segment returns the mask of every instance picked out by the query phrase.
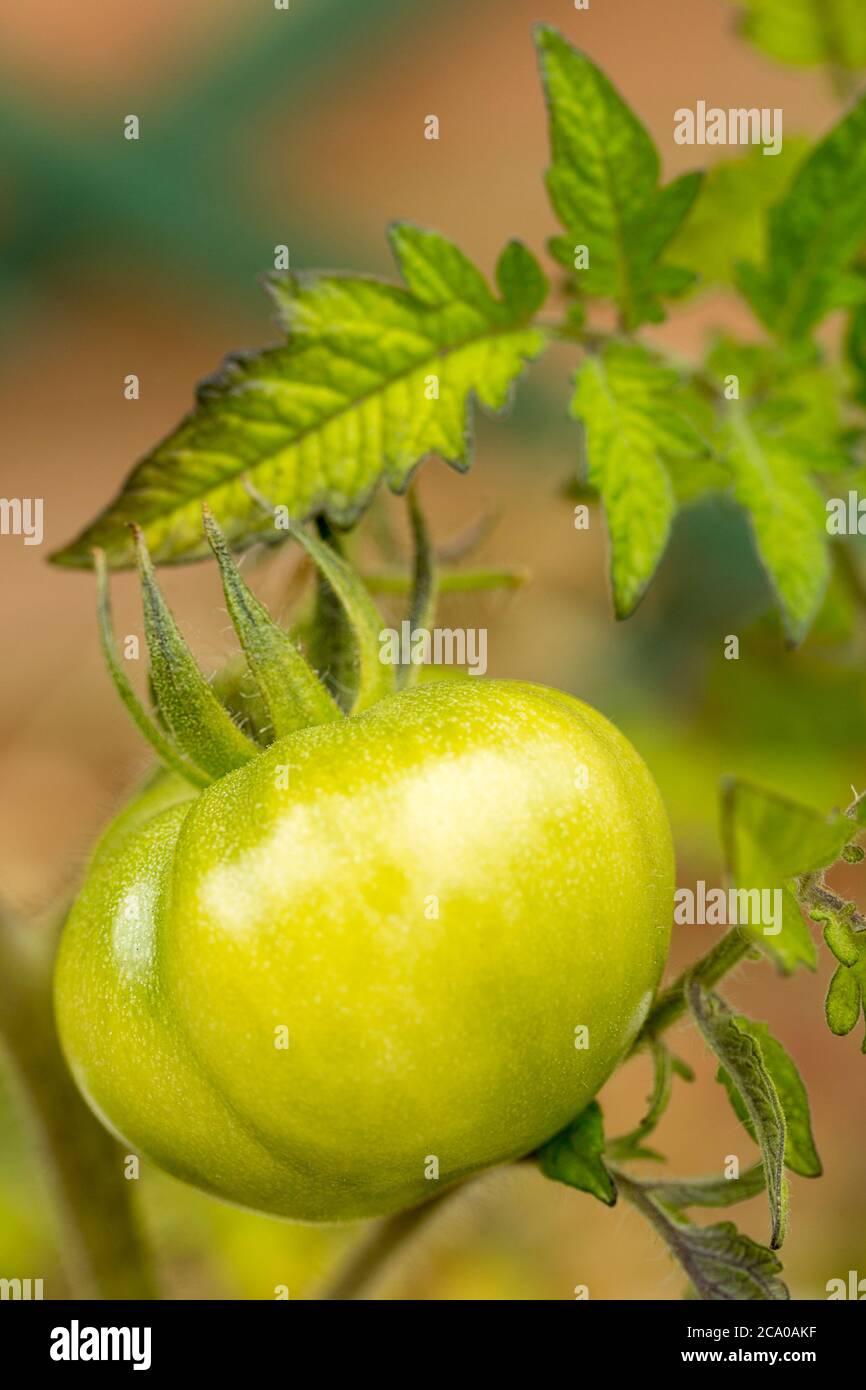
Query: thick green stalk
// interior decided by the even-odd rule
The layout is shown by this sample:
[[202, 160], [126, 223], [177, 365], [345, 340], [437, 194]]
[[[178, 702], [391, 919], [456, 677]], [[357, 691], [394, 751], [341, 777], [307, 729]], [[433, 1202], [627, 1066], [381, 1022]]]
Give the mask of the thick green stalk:
[[379, 1280], [394, 1257], [439, 1212], [442, 1206], [451, 1196], [462, 1188], [462, 1184], [435, 1197], [422, 1205], [380, 1220], [350, 1251], [345, 1261], [319, 1294], [319, 1299], [326, 1301], [343, 1301], [364, 1299]]
[[[435, 622], [438, 599], [438, 579], [435, 557], [429, 533], [416, 491], [413, 487], [408, 494], [409, 513], [414, 545], [413, 577], [408, 617], [411, 635], [417, 630], [429, 630]], [[399, 672], [398, 683], [406, 687], [414, 685], [419, 677], [419, 667], [410, 663]]]
[[[501, 567], [488, 569], [447, 571], [439, 574], [438, 585], [440, 593], [445, 594], [478, 592], [483, 590], [514, 589], [522, 587], [528, 580], [528, 570], [511, 567]], [[366, 587], [374, 594], [403, 596], [411, 592], [412, 579], [402, 571], [378, 570], [365, 573], [363, 577]]]
[[711, 988], [747, 956], [752, 949], [752, 944], [735, 926], [694, 966], [684, 973], [658, 996], [632, 1048], [632, 1054], [648, 1045], [673, 1023], [687, 1012], [686, 984], [689, 979], [695, 979], [706, 988]]
[[[124, 1153], [86, 1106], [74, 1085], [63, 1058], [55, 1030], [51, 989], [51, 959], [44, 941], [3, 917], [0, 921], [0, 1046], [7, 1052], [53, 1186], [62, 1225], [61, 1247], [73, 1297], [119, 1300], [157, 1298], [148, 1258], [137, 1229], [132, 1200], [134, 1183], [124, 1177]], [[50, 1287], [45, 1288], [46, 1297], [53, 1297]]]

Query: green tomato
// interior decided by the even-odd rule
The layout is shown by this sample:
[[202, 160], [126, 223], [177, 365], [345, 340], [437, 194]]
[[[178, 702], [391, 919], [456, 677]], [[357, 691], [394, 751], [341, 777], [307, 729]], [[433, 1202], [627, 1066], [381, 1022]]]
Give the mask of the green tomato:
[[102, 841], [63, 936], [56, 976], [57, 1017], [64, 1050], [83, 1093], [123, 1142], [177, 1176], [229, 1201], [291, 1218], [326, 1221], [366, 1217], [415, 1205], [473, 1172], [528, 1153], [567, 1124], [591, 1100], [630, 1047], [647, 1013], [667, 956], [674, 883], [670, 830], [657, 787], [631, 744], [598, 713], [569, 696], [528, 684], [467, 679], [433, 683], [389, 697], [359, 716], [299, 731], [198, 793], [164, 776], [121, 816]]

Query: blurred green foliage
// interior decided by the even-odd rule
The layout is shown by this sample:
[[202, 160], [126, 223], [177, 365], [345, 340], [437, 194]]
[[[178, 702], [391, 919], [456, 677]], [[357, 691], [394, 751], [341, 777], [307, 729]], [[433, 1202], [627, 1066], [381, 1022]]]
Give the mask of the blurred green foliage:
[[741, 15], [741, 32], [763, 52], [780, 61], [799, 66], [828, 65], [845, 69], [857, 69], [866, 66], [866, 27], [861, 0], [735, 0]]

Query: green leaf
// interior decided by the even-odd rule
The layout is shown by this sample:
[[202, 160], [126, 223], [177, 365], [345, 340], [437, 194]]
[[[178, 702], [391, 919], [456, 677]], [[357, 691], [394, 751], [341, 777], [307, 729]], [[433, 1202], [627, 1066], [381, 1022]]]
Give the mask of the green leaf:
[[392, 247], [408, 288], [364, 278], [309, 274], [274, 281], [270, 287], [289, 338], [287, 345], [230, 358], [217, 375], [200, 385], [195, 411], [133, 470], [120, 494], [82, 536], [51, 558], [64, 565], [89, 566], [91, 546], [102, 545], [110, 567], [125, 568], [135, 559], [125, 524], [132, 519], [143, 528], [156, 562], [190, 561], [208, 553], [200, 522], [202, 500], [208, 502], [234, 550], [273, 534], [243, 486], [245, 478], [287, 510], [294, 522], [322, 513], [339, 526], [352, 523], [367, 505], [383, 476], [394, 491], [404, 491], [417, 464], [433, 451], [462, 471], [471, 460], [471, 405], [474, 398], [489, 411], [502, 411], [526, 362], [542, 351], [543, 332], [528, 325], [547, 294], [545, 278], [531, 254], [515, 241], [504, 250], [496, 270], [500, 299], [455, 245], [439, 235], [402, 222], [391, 230]]
[[730, 1179], [714, 1177], [645, 1183], [656, 1199], [668, 1208], [678, 1209], [696, 1206], [701, 1207], [726, 1207], [752, 1198], [765, 1190], [766, 1180], [763, 1164], [759, 1163], [745, 1170], [739, 1177]]
[[657, 1126], [669, 1102], [672, 1088], [673, 1059], [669, 1050], [663, 1042], [655, 1040], [652, 1047], [654, 1076], [653, 1089], [648, 1101], [647, 1111], [638, 1126], [627, 1134], [611, 1140], [607, 1145], [607, 1154], [617, 1161], [648, 1155], [643, 1147], [643, 1141]]
[[719, 997], [705, 993], [697, 979], [692, 976], [687, 987], [689, 1005], [704, 1038], [736, 1085], [751, 1125], [750, 1132], [761, 1147], [771, 1218], [771, 1248], [778, 1249], [784, 1241], [788, 1216], [788, 1187], [784, 1168], [786, 1147], [786, 1124], [784, 1112], [771, 1075], [763, 1059], [761, 1048], [749, 1031], [741, 1027], [733, 1014]]
[[784, 1283], [777, 1277], [783, 1267], [773, 1252], [740, 1233], [732, 1222], [724, 1222], [701, 1228], [665, 1212], [667, 1219], [665, 1236], [667, 1245], [689, 1276], [700, 1298], [707, 1301], [784, 1301], [790, 1296]]
[[739, 261], [760, 259], [763, 253], [766, 215], [770, 206], [781, 194], [808, 147], [807, 140], [786, 135], [778, 156], [766, 157], [761, 147], [755, 145], [739, 157], [718, 161], [706, 173], [701, 191], [684, 223], [670, 244], [670, 255], [700, 279], [697, 288], [716, 285], [732, 286], [735, 281], [735, 266]]
[[816, 872], [834, 863], [852, 834], [852, 820], [838, 811], [827, 818], [817, 811], [737, 779], [727, 779], [722, 788], [722, 836], [729, 873], [738, 890], [779, 890], [781, 894], [781, 931], [775, 933], [765, 931], [766, 924], [753, 921], [739, 923], [740, 929], [767, 953], [783, 974], [790, 974], [801, 964], [813, 969], [817, 960], [816, 949], [791, 883], [800, 875]]
[[810, 916], [815, 920], [824, 920], [824, 940], [828, 947], [839, 962], [848, 967], [856, 966], [859, 962], [859, 950], [856, 938], [849, 922], [840, 914], [834, 914], [822, 907], [810, 907]]
[[676, 374], [641, 347], [612, 342], [599, 355], [588, 356], [577, 373], [570, 413], [585, 424], [588, 482], [602, 497], [610, 536], [612, 585], [616, 615], [626, 618], [639, 603], [664, 552], [676, 507], [675, 491], [668, 466], [669, 459], [698, 460], [707, 449], [687, 414], [684, 402], [685, 393]]
[[257, 745], [240, 730], [201, 673], [167, 606], [156, 580], [148, 550], [141, 532], [136, 530], [136, 540], [143, 601], [145, 632], [150, 659], [150, 675], [160, 714], [177, 745], [188, 758], [212, 778], [218, 778], [250, 761], [259, 751]]
[[755, 414], [750, 416], [742, 409], [730, 410], [725, 459], [732, 473], [734, 497], [749, 515], [758, 554], [773, 589], [787, 636], [792, 645], [803, 640], [821, 606], [830, 576], [829, 546], [824, 498], [811, 477], [816, 462], [814, 454], [794, 435], [772, 425], [763, 427]]
[[597, 1102], [593, 1101], [568, 1127], [540, 1148], [538, 1157], [541, 1170], [547, 1177], [591, 1194], [607, 1205], [612, 1206], [616, 1201], [616, 1186], [609, 1171], [604, 1164], [603, 1155], [605, 1147], [602, 1112]]
[[818, 473], [850, 471], [852, 462], [841, 416], [846, 384], [840, 371], [822, 360], [812, 342], [768, 346], [740, 343], [724, 337], [717, 339], [706, 359], [706, 372], [726, 387], [733, 376], [737, 379], [740, 399], [722, 404], [722, 428], [717, 446], [729, 479], [722, 490], [729, 489], [748, 514], [760, 560], [768, 576], [790, 642], [801, 641], [820, 613], [831, 575], [825, 496], [813, 477]]
[[776, 59], [798, 66], [826, 65], [854, 70], [866, 65], [866, 27], [864, 21], [862, 0], [735, 0], [742, 10], [741, 31], [755, 46]]
[[[792, 343], [746, 343], [725, 335], [716, 335], [705, 360], [706, 370], [718, 380], [720, 389], [730, 374], [738, 376], [740, 399], [751, 404], [763, 426], [768, 427], [773, 413], [784, 423], [786, 431], [802, 442], [819, 439], [834, 443], [842, 434], [842, 412], [847, 386], [843, 371], [822, 356], [815, 344], [808, 340]], [[844, 454], [840, 462], [848, 464]]]
[[866, 405], [866, 305], [860, 304], [852, 311], [845, 343], [848, 360], [853, 371], [853, 398], [862, 406]]
[[[840, 963], [831, 979], [825, 1003], [826, 1019], [831, 1032], [839, 1036], [847, 1035], [855, 1027], [862, 1010], [866, 1017], [866, 933], [856, 933], [854, 938], [859, 956], [859, 962], [851, 967]], [[866, 1036], [865, 1034], [861, 1050], [866, 1054]]]
[[[659, 265], [660, 259], [691, 207], [700, 186], [700, 173], [686, 174], [665, 187], [659, 187], [660, 163], [658, 153], [647, 131], [602, 72], [585, 55], [571, 47], [557, 30], [540, 24], [535, 31], [548, 110], [552, 160], [546, 179], [551, 202], [568, 235], [551, 241], [552, 255], [575, 274], [576, 287], [588, 295], [611, 298], [618, 304], [625, 327], [632, 328], [647, 320], [658, 321], [664, 317], [659, 296], [681, 294], [694, 279], [684, 268]], [[589, 267], [575, 271], [575, 247], [588, 247]]]
[[860, 983], [854, 970], [839, 964], [831, 980], [825, 1003], [827, 1021], [831, 1031], [836, 1035], [843, 1036], [852, 1031], [859, 1017], [861, 997]]
[[228, 612], [239, 638], [251, 673], [257, 683], [269, 712], [271, 742], [302, 728], [342, 718], [342, 713], [290, 637], [271, 617], [245, 584], [225, 542], [223, 535], [209, 510], [205, 506], [204, 521], [206, 533], [220, 570]]
[[[765, 1067], [771, 1078], [784, 1114], [786, 1126], [785, 1149], [785, 1163], [790, 1170], [805, 1177], [819, 1177], [823, 1170], [812, 1136], [809, 1105], [806, 1090], [795, 1064], [781, 1043], [772, 1037], [766, 1024], [737, 1015], [735, 1021], [739, 1030], [748, 1034], [758, 1046]], [[724, 1067], [720, 1067], [717, 1078], [725, 1087], [738, 1118], [754, 1139], [756, 1135], [746, 1104], [733, 1078]]]
[[623, 1193], [649, 1221], [653, 1228], [688, 1275], [697, 1296], [704, 1301], [752, 1300], [781, 1301], [789, 1298], [788, 1290], [778, 1276], [781, 1270], [780, 1261], [774, 1253], [741, 1234], [731, 1221], [704, 1227], [693, 1225], [680, 1214], [671, 1210], [654, 1195], [652, 1186], [637, 1183], [617, 1173], [617, 1180]]
[[764, 325], [782, 340], [806, 337], [818, 322], [829, 313], [862, 300], [866, 291], [866, 280], [850, 273], [848, 267], [866, 237], [866, 97], [820, 142], [798, 170], [786, 194], [770, 210], [764, 264], [742, 263], [737, 276], [740, 287]]

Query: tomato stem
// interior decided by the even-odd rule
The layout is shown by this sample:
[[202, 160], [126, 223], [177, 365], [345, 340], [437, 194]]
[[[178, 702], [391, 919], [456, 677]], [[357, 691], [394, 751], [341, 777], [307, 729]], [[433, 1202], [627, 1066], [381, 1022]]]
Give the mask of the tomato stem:
[[[414, 546], [413, 577], [408, 617], [411, 635], [418, 629], [426, 629], [434, 626], [438, 599], [438, 578], [435, 557], [429, 533], [414, 485], [408, 493], [408, 507]], [[420, 667], [411, 663], [400, 670], [397, 683], [402, 687], [409, 687], [417, 682]]]
[[61, 1252], [67, 1267], [72, 1296], [120, 1300], [157, 1298], [148, 1257], [137, 1229], [132, 1200], [132, 1185], [124, 1178], [124, 1154], [119, 1144], [112, 1138], [82, 1100], [67, 1069], [56, 1034], [51, 989], [51, 954], [44, 931], [27, 929], [0, 913], [0, 1042], [6, 1050], [51, 1177], [64, 1231]]
[[321, 1301], [346, 1301], [366, 1298], [368, 1290], [382, 1278], [395, 1255], [405, 1247], [440, 1212], [443, 1205], [464, 1187], [462, 1183], [436, 1196], [422, 1205], [386, 1218], [376, 1223], [371, 1232], [351, 1249], [345, 1261], [317, 1295]]
[[686, 984], [689, 979], [696, 979], [703, 987], [712, 987], [742, 961], [752, 949], [753, 943], [740, 932], [739, 928], [733, 926], [703, 958], [678, 977], [673, 983], [659, 994], [631, 1050], [632, 1054], [648, 1046], [673, 1023], [687, 1012]]
[[[520, 588], [528, 582], [529, 572], [525, 568], [504, 566], [498, 568], [444, 571], [439, 574], [438, 586], [440, 594], [470, 593], [487, 590], [503, 589], [508, 590]], [[380, 569], [364, 573], [362, 577], [367, 588], [374, 594], [402, 596], [411, 591], [412, 579], [399, 570]]]

